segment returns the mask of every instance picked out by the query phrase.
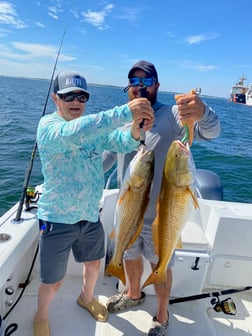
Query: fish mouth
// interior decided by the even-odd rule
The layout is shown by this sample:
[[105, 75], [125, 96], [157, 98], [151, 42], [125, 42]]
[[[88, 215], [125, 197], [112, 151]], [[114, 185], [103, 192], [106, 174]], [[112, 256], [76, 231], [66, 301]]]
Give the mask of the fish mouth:
[[176, 143], [179, 150], [187, 157], [191, 156], [190, 155], [190, 149], [179, 140], [177, 140]]
[[145, 148], [141, 148], [139, 149], [140, 157], [140, 161], [145, 161], [149, 159], [149, 160], [152, 159], [154, 154], [153, 151], [149, 150], [146, 150]]

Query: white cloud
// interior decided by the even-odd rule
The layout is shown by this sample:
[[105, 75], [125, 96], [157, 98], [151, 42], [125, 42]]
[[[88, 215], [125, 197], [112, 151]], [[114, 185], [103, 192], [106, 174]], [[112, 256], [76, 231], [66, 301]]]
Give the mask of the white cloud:
[[125, 20], [132, 23], [135, 23], [139, 21], [139, 14], [141, 11], [141, 9], [136, 7], [132, 8], [126, 7], [120, 7], [122, 14], [117, 14], [116, 17], [119, 20]]
[[0, 5], [0, 23], [4, 24], [11, 25], [19, 29], [20, 28], [25, 28], [29, 26], [26, 23], [19, 19], [17, 14], [15, 6], [12, 3], [8, 2], [1, 2]]
[[16, 77], [20, 77], [39, 78], [47, 78], [49, 79], [51, 77], [52, 65], [44, 62], [43, 63], [35, 62], [31, 61], [26, 63], [22, 63], [14, 61], [8, 60], [9, 61], [0, 59], [0, 69], [1, 75]]
[[218, 37], [220, 35], [216, 33], [202, 33], [204, 34], [195, 35], [191, 35], [187, 37], [186, 36], [185, 42], [190, 45], [194, 44], [198, 44], [204, 41], [214, 39]]
[[[46, 78], [50, 78], [50, 73], [52, 69], [53, 64], [55, 64], [56, 58], [58, 54], [58, 46], [38, 44], [17, 42], [13, 42], [8, 45], [0, 44], [0, 71], [1, 75], [13, 76]], [[71, 62], [76, 60], [76, 57], [67, 55], [60, 53], [58, 64], [65, 67], [64, 62]]]
[[171, 38], [175, 37], [175, 34], [172, 32], [168, 31], [167, 30], [165, 34], [168, 35], [169, 38]]
[[[0, 57], [2, 60], [28, 61], [38, 59], [56, 59], [58, 51], [58, 47], [53, 46], [51, 45], [47, 45], [30, 43], [12, 42], [10, 46], [0, 45]], [[60, 61], [72, 61], [76, 59], [75, 57], [62, 54], [60, 54]]]
[[7, 36], [9, 32], [8, 30], [4, 29], [0, 29], [0, 38], [3, 37]]
[[87, 23], [89, 23], [101, 30], [107, 29], [109, 27], [104, 22], [107, 15], [109, 15], [112, 10], [114, 6], [112, 4], [108, 4], [102, 11], [93, 11], [89, 10], [81, 13]]
[[212, 71], [218, 69], [218, 66], [210, 65], [197, 65], [192, 68], [201, 72], [205, 72]]
[[71, 10], [70, 8], [70, 13], [73, 13], [71, 14], [75, 17], [73, 18], [79, 19], [79, 15], [80, 17], [79, 13], [80, 14], [78, 9], [74, 8], [72, 8]]
[[38, 27], [45, 28], [45, 25], [43, 23], [39, 22], [36, 21], [35, 23]]
[[197, 64], [189, 61], [185, 61], [181, 63], [182, 67], [189, 69], [196, 70], [200, 72], [205, 72], [212, 71], [218, 69], [218, 66], [211, 65]]
[[60, 19], [59, 18], [59, 14], [63, 12], [64, 11], [62, 7], [62, 1], [60, 0], [50, 0], [48, 1], [52, 4], [51, 6], [47, 6], [48, 11], [48, 15], [55, 19], [56, 20]]
[[58, 19], [59, 18], [58, 13], [58, 8], [56, 7], [48, 7], [48, 15], [55, 19]]

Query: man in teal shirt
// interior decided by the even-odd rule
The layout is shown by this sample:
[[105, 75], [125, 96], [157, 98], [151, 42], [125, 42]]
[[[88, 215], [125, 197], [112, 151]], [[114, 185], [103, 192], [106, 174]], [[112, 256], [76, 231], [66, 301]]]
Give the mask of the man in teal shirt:
[[[135, 150], [139, 143], [140, 131], [139, 125], [144, 118], [144, 131], [150, 129], [153, 124], [153, 111], [148, 100], [144, 98], [135, 100], [123, 105], [104, 112], [83, 116], [85, 105], [89, 98], [89, 94], [85, 78], [77, 73], [71, 72], [63, 72], [58, 74], [54, 82], [54, 91], [52, 95], [57, 111], [52, 114], [44, 116], [40, 121], [37, 132], [37, 142], [41, 161], [44, 180], [41, 197], [39, 201], [38, 214], [40, 225], [40, 264], [41, 282], [38, 294], [38, 308], [34, 318], [34, 336], [50, 336], [50, 330], [48, 322], [48, 310], [51, 302], [63, 281], [71, 249], [76, 261], [83, 263], [83, 284], [81, 293], [77, 301], [79, 305], [89, 311], [96, 320], [106, 321], [108, 314], [106, 307], [97, 301], [93, 295], [94, 289], [99, 273], [101, 259], [104, 255], [104, 231], [99, 219], [99, 202], [101, 198], [104, 184], [104, 177], [101, 154], [105, 149], [123, 153]], [[126, 131], [117, 129], [126, 123], [131, 121], [131, 128]]]

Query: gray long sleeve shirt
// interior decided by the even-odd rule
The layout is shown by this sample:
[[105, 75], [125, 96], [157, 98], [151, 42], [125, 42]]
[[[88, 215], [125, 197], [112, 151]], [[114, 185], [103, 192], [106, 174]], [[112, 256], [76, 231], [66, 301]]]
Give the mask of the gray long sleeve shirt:
[[[154, 150], [155, 156], [155, 163], [154, 174], [149, 204], [145, 213], [145, 222], [151, 223], [155, 216], [157, 199], [159, 193], [163, 170], [164, 163], [166, 158], [167, 152], [171, 144], [175, 140], [181, 140], [184, 134], [184, 129], [181, 125], [178, 115], [178, 110], [177, 105], [171, 106], [165, 105], [157, 101], [153, 106], [155, 119], [152, 129], [146, 132], [146, 138], [145, 142], [147, 149]], [[205, 105], [205, 111], [201, 120], [195, 123], [194, 132], [194, 140], [209, 140], [217, 137], [220, 133], [220, 122], [218, 116], [212, 109]], [[137, 152], [134, 152], [126, 154], [118, 154], [106, 151], [103, 154], [103, 166], [105, 171], [109, 169], [117, 158], [117, 172], [119, 185], [121, 185], [125, 172], [129, 163]], [[125, 124], [124, 128], [128, 128], [130, 126]]]

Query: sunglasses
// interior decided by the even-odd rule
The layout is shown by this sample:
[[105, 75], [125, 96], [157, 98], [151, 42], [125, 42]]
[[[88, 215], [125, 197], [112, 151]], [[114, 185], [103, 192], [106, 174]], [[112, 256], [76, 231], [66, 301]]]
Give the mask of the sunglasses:
[[140, 84], [144, 85], [146, 87], [150, 87], [152, 86], [155, 81], [156, 83], [156, 79], [152, 78], [146, 78], [132, 77], [134, 78], [129, 78], [129, 82], [131, 86], [140, 86]]
[[62, 94], [58, 94], [59, 98], [65, 102], [73, 102], [76, 97], [77, 99], [80, 103], [84, 103], [88, 101], [89, 97], [88, 95], [81, 93], [77, 93], [69, 92], [71, 93]]

